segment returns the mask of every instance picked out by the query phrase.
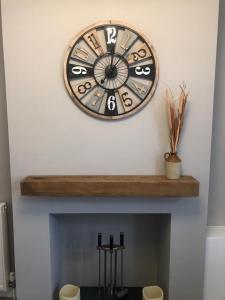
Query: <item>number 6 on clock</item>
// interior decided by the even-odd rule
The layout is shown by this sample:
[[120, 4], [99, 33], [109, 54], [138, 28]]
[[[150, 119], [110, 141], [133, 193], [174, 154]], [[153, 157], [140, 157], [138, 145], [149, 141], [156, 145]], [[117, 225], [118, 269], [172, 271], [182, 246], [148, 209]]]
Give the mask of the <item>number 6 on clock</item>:
[[116, 106], [115, 100], [116, 100], [115, 96], [111, 95], [107, 100], [107, 106], [110, 111], [111, 111], [115, 110]]

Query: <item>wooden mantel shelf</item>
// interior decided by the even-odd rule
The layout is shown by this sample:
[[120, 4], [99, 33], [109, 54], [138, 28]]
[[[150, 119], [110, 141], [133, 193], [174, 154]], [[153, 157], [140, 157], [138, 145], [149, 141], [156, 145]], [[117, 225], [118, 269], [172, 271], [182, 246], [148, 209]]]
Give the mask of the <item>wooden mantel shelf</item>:
[[25, 196], [133, 196], [156, 197], [189, 197], [198, 196], [199, 192], [199, 182], [191, 176], [183, 176], [178, 180], [169, 180], [164, 176], [153, 175], [149, 176], [129, 175], [125, 176], [98, 176], [27, 176], [21, 183], [21, 194]]

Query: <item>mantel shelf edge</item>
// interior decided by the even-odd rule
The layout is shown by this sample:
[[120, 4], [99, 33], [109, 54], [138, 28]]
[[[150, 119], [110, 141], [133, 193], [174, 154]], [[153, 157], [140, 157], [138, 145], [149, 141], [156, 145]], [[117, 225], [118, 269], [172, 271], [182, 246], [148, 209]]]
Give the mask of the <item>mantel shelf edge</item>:
[[75, 175], [67, 176], [59, 175], [43, 176], [29, 176], [23, 179], [20, 184], [22, 196], [34, 196], [53, 197], [62, 196], [66, 197], [71, 196], [75, 197], [76, 196], [113, 197], [117, 196], [126, 197], [140, 196], [141, 197], [195, 197], [199, 195], [199, 183], [193, 176], [183, 176], [178, 180], [170, 180], [162, 175], [87, 175], [79, 176]]

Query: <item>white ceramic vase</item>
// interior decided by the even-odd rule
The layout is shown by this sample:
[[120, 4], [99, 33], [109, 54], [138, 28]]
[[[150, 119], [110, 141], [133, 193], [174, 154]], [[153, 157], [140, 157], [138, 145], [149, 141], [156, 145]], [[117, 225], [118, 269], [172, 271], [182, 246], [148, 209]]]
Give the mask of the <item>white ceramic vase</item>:
[[163, 290], [158, 286], [146, 286], [148, 287], [144, 287], [142, 292], [143, 298], [143, 300], [163, 300], [164, 298]]
[[59, 300], [80, 300], [80, 288], [77, 286], [72, 285], [70, 284], [66, 284], [68, 285], [64, 285], [61, 289], [59, 293]]

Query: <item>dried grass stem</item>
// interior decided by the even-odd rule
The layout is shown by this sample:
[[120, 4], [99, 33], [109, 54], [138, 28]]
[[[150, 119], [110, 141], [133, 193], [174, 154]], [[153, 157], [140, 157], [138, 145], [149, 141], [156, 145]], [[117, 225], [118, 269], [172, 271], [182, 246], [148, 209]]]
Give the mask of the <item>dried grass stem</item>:
[[166, 89], [165, 96], [167, 110], [169, 129], [170, 146], [172, 154], [177, 152], [177, 148], [180, 138], [182, 126], [183, 126], [185, 109], [188, 95], [185, 84], [183, 83], [180, 87], [181, 90], [178, 99], [175, 99], [170, 89]]

